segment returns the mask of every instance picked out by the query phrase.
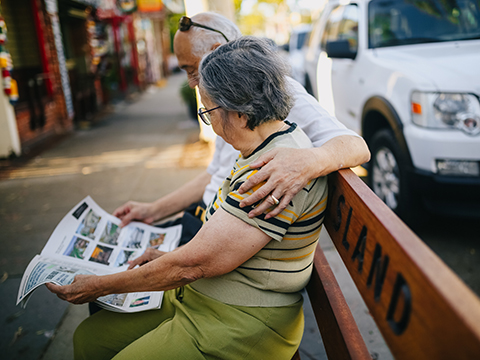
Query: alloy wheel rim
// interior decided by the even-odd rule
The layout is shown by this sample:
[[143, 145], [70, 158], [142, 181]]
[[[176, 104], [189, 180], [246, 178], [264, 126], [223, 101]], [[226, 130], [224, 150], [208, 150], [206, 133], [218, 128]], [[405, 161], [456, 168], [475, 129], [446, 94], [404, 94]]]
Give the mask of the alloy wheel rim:
[[398, 206], [398, 202], [400, 194], [400, 181], [398, 164], [394, 155], [391, 150], [385, 147], [381, 147], [375, 155], [373, 166], [373, 191], [386, 203], [388, 207], [395, 211]]

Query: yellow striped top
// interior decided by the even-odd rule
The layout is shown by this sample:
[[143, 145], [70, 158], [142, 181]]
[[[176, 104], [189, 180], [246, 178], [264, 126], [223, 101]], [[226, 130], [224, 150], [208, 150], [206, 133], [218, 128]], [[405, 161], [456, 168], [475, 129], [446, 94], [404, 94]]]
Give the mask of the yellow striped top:
[[[196, 281], [192, 285], [196, 290], [225, 303], [242, 306], [286, 306], [301, 300], [300, 292], [308, 281], [312, 270], [313, 257], [323, 220], [327, 201], [327, 185], [326, 178], [320, 178], [310, 181], [292, 200], [285, 210], [274, 218], [266, 219], [264, 214], [252, 219], [247, 216], [253, 207], [240, 208], [239, 204], [242, 199], [253, 192], [240, 195], [237, 188], [257, 170], [250, 169], [249, 164], [268, 151], [276, 147], [303, 148], [312, 147], [310, 140], [296, 124], [290, 124], [290, 128], [284, 131], [275, 133], [268, 138], [247, 158], [239, 157], [235, 164], [230, 176], [226, 179], [205, 212], [206, 222], [220, 206], [226, 211], [269, 235], [272, 239], [266, 246], [250, 259], [233, 271], [219, 277]], [[242, 241], [242, 234], [238, 234], [238, 241]]]

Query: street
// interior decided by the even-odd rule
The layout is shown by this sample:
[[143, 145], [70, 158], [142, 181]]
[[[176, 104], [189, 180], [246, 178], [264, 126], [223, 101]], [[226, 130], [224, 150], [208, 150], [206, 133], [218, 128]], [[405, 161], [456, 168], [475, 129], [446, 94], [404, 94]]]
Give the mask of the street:
[[473, 290], [476, 294], [480, 296], [480, 224], [478, 220], [454, 218], [434, 217], [432, 216], [418, 226], [414, 230], [419, 237]]
[[[29, 261], [40, 252], [57, 223], [79, 201], [89, 194], [106, 211], [111, 212], [128, 200], [152, 201], [166, 194], [205, 170], [211, 155], [211, 147], [198, 141], [198, 122], [188, 118], [186, 106], [180, 100], [180, 86], [186, 78], [184, 74], [175, 74], [168, 79], [168, 85], [162, 88], [152, 87], [133, 101], [117, 103], [112, 111], [87, 130], [77, 130], [74, 134], [35, 158], [25, 166], [5, 172], [0, 170], [0, 306], [1, 310], [0, 347], [4, 359], [67, 359], [72, 357], [71, 334], [77, 323], [88, 315], [86, 307], [69, 305], [42, 288], [35, 293], [25, 310], [15, 307], [15, 300], [22, 274]], [[415, 231], [476, 293], [480, 295], [480, 269], [479, 224], [468, 220], [431, 218], [426, 221]], [[354, 308], [353, 313], [362, 319], [360, 324], [368, 346], [378, 359], [391, 358], [362, 302], [351, 288], [347, 300]], [[324, 359], [325, 355], [311, 311], [307, 305], [305, 337], [301, 347], [301, 359]], [[331, 243], [323, 239], [322, 244], [329, 260], [334, 257], [336, 252]], [[341, 285], [351, 286], [342, 270], [333, 268]]]
[[[40, 359], [69, 305], [58, 299], [43, 287], [36, 291], [25, 310], [15, 306], [18, 288], [22, 274], [31, 259], [40, 252], [57, 224], [72, 207], [88, 194], [102, 207], [109, 212], [129, 200], [152, 201], [164, 195], [192, 178], [205, 169], [210, 157], [210, 147], [198, 142], [198, 123], [188, 118], [186, 107], [180, 100], [180, 86], [186, 78], [182, 73], [169, 78], [168, 86], [161, 88], [152, 87], [133, 101], [125, 101], [116, 105], [112, 112], [100, 120], [89, 130], [79, 130], [56, 146], [42, 153], [27, 165], [2, 174], [10, 178], [0, 180], [0, 275], [1, 279], [0, 290], [1, 319], [0, 344], [3, 359]], [[71, 353], [71, 337], [68, 341]]]

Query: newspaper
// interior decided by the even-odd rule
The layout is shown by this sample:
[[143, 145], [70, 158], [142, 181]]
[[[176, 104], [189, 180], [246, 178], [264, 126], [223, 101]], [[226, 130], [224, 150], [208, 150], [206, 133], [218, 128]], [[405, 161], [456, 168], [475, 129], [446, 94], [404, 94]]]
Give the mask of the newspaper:
[[[81, 274], [106, 275], [128, 270], [128, 262], [142, 255], [147, 248], [152, 247], [165, 252], [174, 250], [179, 244], [181, 232], [181, 225], [165, 228], [151, 226], [140, 222], [132, 222], [123, 228], [119, 226], [122, 221], [100, 208], [89, 195], [79, 203], [61, 220], [48, 240], [40, 255], [36, 255], [29, 264], [22, 277], [16, 303], [25, 307], [34, 290], [45, 283], [51, 282], [58, 285], [66, 285], [72, 283], [76, 275]], [[98, 305], [108, 310], [128, 313], [160, 308], [164, 293], [159, 291], [107, 295], [97, 299]]]

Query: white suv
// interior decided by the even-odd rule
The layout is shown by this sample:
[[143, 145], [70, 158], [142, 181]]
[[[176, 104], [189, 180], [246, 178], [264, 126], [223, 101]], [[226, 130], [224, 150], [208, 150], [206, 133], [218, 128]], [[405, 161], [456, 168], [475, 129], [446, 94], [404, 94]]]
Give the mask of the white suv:
[[372, 155], [369, 167], [369, 183], [377, 195], [402, 217], [407, 218], [420, 200], [429, 209], [447, 214], [480, 216], [480, 2], [476, 0], [368, 0], [352, 1], [328, 2], [320, 19], [321, 49], [317, 70], [317, 86], [319, 102], [347, 126], [362, 135], [369, 145]]

